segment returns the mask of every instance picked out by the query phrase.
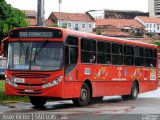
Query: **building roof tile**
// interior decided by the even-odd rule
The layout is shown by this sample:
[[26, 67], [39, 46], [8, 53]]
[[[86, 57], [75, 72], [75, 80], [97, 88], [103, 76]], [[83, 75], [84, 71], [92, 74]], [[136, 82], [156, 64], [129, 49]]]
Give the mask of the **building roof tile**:
[[160, 24], [160, 18], [153, 18], [146, 16], [138, 16], [136, 17], [147, 23], [155, 23]]
[[[32, 26], [36, 26], [37, 24], [37, 19], [27, 18], [29, 19], [27, 19], [30, 25]], [[51, 20], [47, 19], [45, 21], [45, 25], [48, 26], [53, 26], [54, 24]]]
[[37, 16], [37, 12], [34, 10], [22, 10], [26, 15], [28, 17], [32, 16], [36, 17]]
[[97, 19], [96, 22], [96, 26], [111, 25], [115, 26], [119, 28], [130, 27], [134, 28], [138, 28], [145, 27], [143, 25], [136, 20], [134, 19]]
[[95, 21], [91, 19], [88, 15], [81, 13], [72, 13], [58, 12], [52, 12], [51, 15], [55, 16], [58, 20], [62, 20], [75, 21], [82, 21], [89, 22], [93, 22]]

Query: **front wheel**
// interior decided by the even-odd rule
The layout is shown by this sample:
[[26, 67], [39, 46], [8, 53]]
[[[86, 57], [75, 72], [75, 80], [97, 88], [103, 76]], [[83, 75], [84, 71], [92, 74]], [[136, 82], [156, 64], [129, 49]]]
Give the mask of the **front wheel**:
[[120, 96], [122, 97], [122, 100], [133, 100], [137, 99], [139, 91], [138, 84], [135, 82], [133, 82], [131, 90], [131, 94], [129, 95], [124, 95]]
[[32, 105], [33, 105], [37, 108], [42, 108], [45, 104], [47, 101], [47, 99], [43, 97], [31, 96], [29, 96], [30, 101]]
[[80, 97], [78, 98], [76, 98], [72, 100], [75, 105], [78, 106], [83, 107], [81, 106], [86, 106], [90, 101], [91, 96], [89, 87], [88, 86], [86, 83], [83, 83], [80, 93]]

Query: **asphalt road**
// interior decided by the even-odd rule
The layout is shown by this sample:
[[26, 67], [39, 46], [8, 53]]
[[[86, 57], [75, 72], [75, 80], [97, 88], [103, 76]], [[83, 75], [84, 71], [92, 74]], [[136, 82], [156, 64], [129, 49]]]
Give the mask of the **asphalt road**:
[[160, 120], [160, 87], [159, 89], [154, 91], [142, 94], [140, 94], [137, 100], [122, 101], [121, 97], [120, 96], [108, 97], [104, 97], [103, 101], [100, 103], [92, 104], [85, 107], [77, 107], [73, 105], [72, 101], [65, 101], [51, 102], [47, 102], [47, 103], [44, 108], [40, 109], [36, 109], [29, 103], [13, 103], [0, 105], [0, 120], [14, 120], [19, 119], [30, 120], [51, 120], [55, 119], [60, 120], [64, 119], [75, 120]]

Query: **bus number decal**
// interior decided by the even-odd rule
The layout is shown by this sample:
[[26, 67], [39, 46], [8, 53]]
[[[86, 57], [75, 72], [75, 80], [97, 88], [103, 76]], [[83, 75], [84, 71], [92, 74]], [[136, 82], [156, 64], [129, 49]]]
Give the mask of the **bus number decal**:
[[91, 70], [89, 69], [91, 68], [85, 68], [85, 75], [90, 75]]

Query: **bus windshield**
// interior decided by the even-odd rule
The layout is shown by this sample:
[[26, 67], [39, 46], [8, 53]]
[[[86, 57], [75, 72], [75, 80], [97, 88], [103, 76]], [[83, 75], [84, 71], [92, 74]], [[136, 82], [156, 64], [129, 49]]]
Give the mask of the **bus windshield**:
[[55, 42], [44, 41], [40, 42], [13, 42], [9, 43], [8, 50], [8, 60], [7, 69], [12, 70], [16, 70], [33, 71], [50, 71], [59, 70], [62, 68], [63, 60], [63, 44], [59, 42]]

